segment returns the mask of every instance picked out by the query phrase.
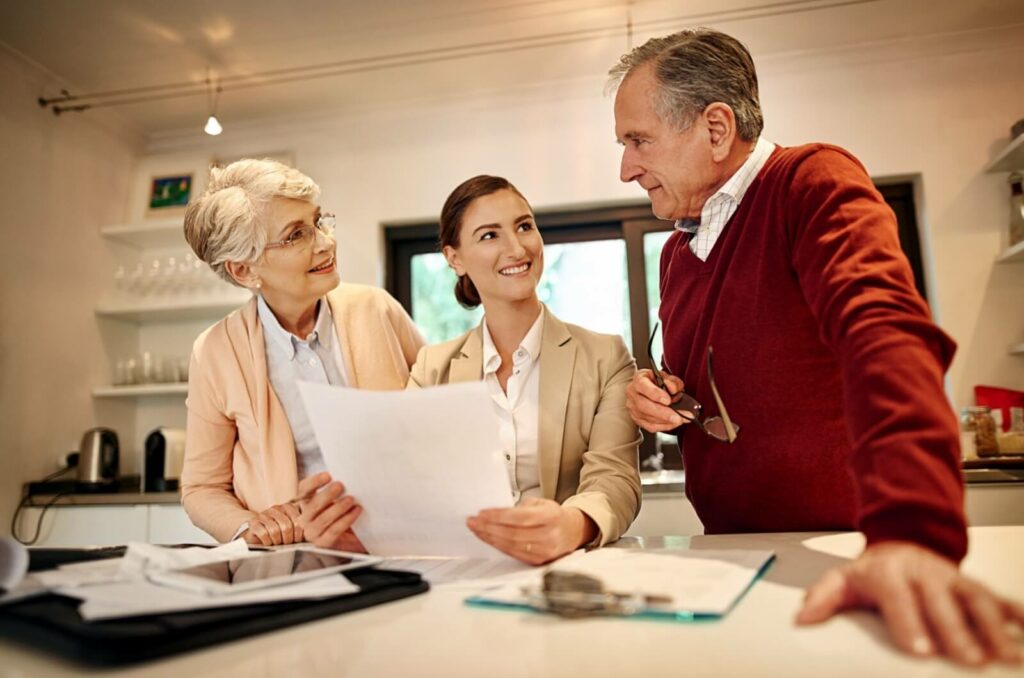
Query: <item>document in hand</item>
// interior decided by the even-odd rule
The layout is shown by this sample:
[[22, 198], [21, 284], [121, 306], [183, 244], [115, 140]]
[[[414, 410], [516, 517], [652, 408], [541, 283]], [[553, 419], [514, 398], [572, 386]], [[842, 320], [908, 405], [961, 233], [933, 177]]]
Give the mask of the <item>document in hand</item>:
[[501, 558], [505, 555], [476, 538], [465, 525], [466, 518], [485, 508], [502, 508], [514, 505], [501, 450], [497, 421], [490, 398], [482, 382], [436, 386], [418, 391], [376, 392], [300, 382], [300, 391], [328, 470], [365, 509], [353, 529], [371, 554], [383, 556], [455, 556]]
[[[554, 563], [543, 572], [536, 573], [535, 580], [525, 585], [519, 582], [487, 590], [466, 600], [471, 604], [553, 609], [551, 592], [545, 593], [542, 581], [546, 571], [581, 575], [599, 581], [603, 594], [575, 596], [591, 610], [588, 614], [605, 613], [669, 618], [679, 621], [725, 616], [775, 557], [771, 551], [725, 550], [687, 550], [665, 549], [656, 551], [622, 548], [605, 548], [589, 552], [577, 551]], [[571, 591], [565, 602], [574, 603]], [[629, 605], [618, 605], [625, 600]]]

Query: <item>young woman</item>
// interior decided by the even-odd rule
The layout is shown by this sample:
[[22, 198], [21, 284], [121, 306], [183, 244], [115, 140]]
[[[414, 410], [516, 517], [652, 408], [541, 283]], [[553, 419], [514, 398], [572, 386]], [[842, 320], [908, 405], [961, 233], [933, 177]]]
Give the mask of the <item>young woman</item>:
[[401, 306], [382, 289], [340, 283], [335, 257], [334, 218], [315, 203], [320, 188], [301, 172], [270, 160], [244, 160], [212, 171], [207, 191], [186, 209], [185, 237], [197, 256], [228, 282], [252, 290], [254, 299], [201, 334], [194, 344], [189, 375], [186, 451], [182, 480], [182, 501], [192, 522], [222, 542], [242, 535], [249, 543], [284, 544], [306, 540], [334, 548], [362, 549], [349, 528], [361, 510], [339, 483], [332, 483], [320, 496], [333, 501], [327, 509], [305, 518], [291, 501], [298, 493], [299, 480], [325, 475], [322, 457], [298, 393], [298, 379], [375, 390], [402, 389], [406, 384], [409, 366], [424, 341]]
[[583, 546], [599, 546], [618, 539], [636, 517], [642, 495], [636, 459], [641, 438], [625, 407], [625, 390], [637, 369], [621, 337], [600, 334], [560, 321], [538, 299], [536, 288], [543, 271], [543, 241], [528, 202], [512, 184], [500, 177], [476, 176], [457, 187], [448, 198], [441, 213], [439, 241], [449, 266], [459, 275], [454, 295], [467, 309], [482, 304], [486, 315], [479, 326], [452, 341], [420, 349], [410, 377], [409, 388], [478, 380], [486, 382], [501, 424], [500, 431], [515, 508], [485, 510], [467, 520], [468, 527], [481, 539], [512, 556], [532, 564], [545, 563]]

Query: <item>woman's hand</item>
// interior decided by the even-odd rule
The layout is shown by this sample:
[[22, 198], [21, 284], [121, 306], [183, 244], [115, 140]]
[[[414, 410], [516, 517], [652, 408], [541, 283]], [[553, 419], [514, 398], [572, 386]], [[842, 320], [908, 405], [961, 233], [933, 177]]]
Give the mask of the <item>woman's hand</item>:
[[330, 475], [325, 471], [301, 480], [299, 484], [298, 521], [306, 540], [318, 547], [355, 552], [365, 553], [366, 549], [351, 530], [352, 525], [362, 512], [362, 507], [358, 505], [353, 497], [344, 494], [345, 489], [342, 483], [336, 481], [332, 483]]
[[249, 521], [249, 527], [240, 535], [248, 544], [268, 546], [297, 543], [303, 540], [303, 530], [298, 521], [300, 517], [297, 507], [290, 503], [273, 506], [261, 512]]
[[544, 564], [573, 551], [594, 539], [598, 533], [597, 527], [591, 519], [578, 509], [561, 505], [549, 499], [528, 498], [517, 507], [502, 509], [486, 509], [467, 519], [467, 526], [477, 537], [512, 557], [532, 565]]

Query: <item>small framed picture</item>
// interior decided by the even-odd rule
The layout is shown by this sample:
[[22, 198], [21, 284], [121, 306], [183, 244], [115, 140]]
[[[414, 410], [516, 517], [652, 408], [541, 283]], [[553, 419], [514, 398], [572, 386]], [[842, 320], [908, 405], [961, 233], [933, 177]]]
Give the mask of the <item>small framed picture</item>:
[[163, 215], [183, 210], [188, 203], [192, 195], [193, 183], [193, 173], [179, 173], [165, 176], [156, 176], [151, 178], [147, 210], [150, 215]]

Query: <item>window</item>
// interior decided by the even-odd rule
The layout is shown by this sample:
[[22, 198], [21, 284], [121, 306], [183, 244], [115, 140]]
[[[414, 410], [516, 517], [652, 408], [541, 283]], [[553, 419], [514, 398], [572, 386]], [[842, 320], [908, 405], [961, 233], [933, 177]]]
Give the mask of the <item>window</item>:
[[[545, 271], [537, 294], [561, 319], [597, 331], [621, 335], [643, 369], [648, 366], [646, 344], [660, 307], [659, 264], [661, 251], [672, 230], [672, 223], [654, 219], [647, 204], [605, 209], [541, 213], [535, 215], [545, 241]], [[430, 344], [450, 340], [477, 325], [482, 315], [482, 309], [466, 310], [456, 303], [453, 292], [456, 277], [436, 248], [437, 227], [434, 223], [409, 226], [385, 226], [386, 254], [386, 287], [411, 314]], [[924, 294], [924, 281], [911, 183], [881, 185], [880, 189], [898, 217], [901, 243], [913, 268], [919, 290]], [[642, 470], [683, 468], [674, 436], [646, 436], [641, 451]], [[655, 339], [654, 356], [661, 356], [661, 334]]]

